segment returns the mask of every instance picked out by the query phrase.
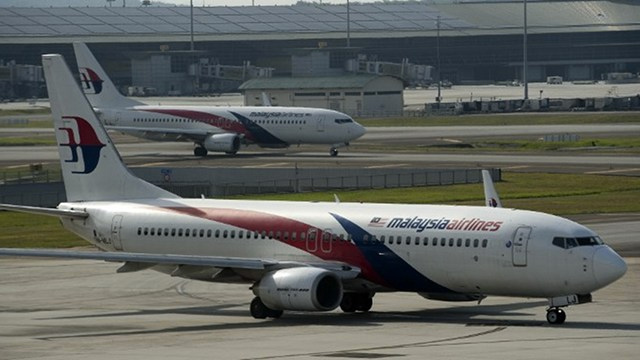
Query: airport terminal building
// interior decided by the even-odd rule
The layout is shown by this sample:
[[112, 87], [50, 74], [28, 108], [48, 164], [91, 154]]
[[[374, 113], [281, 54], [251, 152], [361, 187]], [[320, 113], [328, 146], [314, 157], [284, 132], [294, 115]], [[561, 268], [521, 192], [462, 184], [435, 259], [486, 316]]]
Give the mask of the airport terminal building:
[[[358, 73], [358, 67], [344, 65], [363, 56], [372, 61], [404, 64], [408, 62], [436, 67], [440, 63], [440, 78], [456, 84], [490, 83], [521, 80], [523, 64], [523, 2], [519, 0], [460, 0], [456, 1], [424, 1], [351, 4], [348, 15], [346, 5], [304, 4], [286, 6], [194, 7], [194, 52], [190, 51], [190, 7], [93, 7], [0, 8], [0, 91], [17, 81], [8, 64], [38, 65], [41, 54], [55, 52], [64, 54], [73, 69], [75, 65], [71, 44], [72, 40], [86, 42], [119, 87], [144, 86], [147, 72], [157, 81], [166, 81], [161, 88], [186, 95], [205, 82], [207, 92], [223, 89], [224, 77], [219, 71], [207, 78], [194, 64], [222, 64], [238, 68], [233, 79], [236, 87], [250, 79], [249, 73], [263, 73], [262, 78], [296, 78], [295, 54], [298, 49], [351, 48], [351, 58], [344, 58], [344, 50], [330, 59], [332, 67], [340, 67], [344, 73]], [[640, 70], [640, 3], [631, 0], [553, 1], [527, 0], [528, 81], [543, 81], [550, 76], [559, 76], [567, 80], [601, 80], [611, 73], [637, 74]], [[148, 53], [169, 57], [166, 61], [169, 72], [164, 80], [157, 73], [135, 70], [153, 65], [139, 62]], [[330, 96], [338, 90], [327, 88], [324, 101], [331, 103]], [[243, 87], [249, 91], [255, 84], [248, 83]], [[276, 80], [279, 87], [284, 80]]]

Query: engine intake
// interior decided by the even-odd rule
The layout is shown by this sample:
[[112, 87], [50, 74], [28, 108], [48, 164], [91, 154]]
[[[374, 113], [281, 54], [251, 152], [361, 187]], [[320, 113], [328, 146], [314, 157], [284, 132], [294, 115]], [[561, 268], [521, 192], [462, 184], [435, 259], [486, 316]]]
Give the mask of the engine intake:
[[312, 267], [299, 267], [279, 270], [267, 273], [253, 289], [254, 294], [260, 298], [265, 305], [271, 309], [276, 310], [321, 311], [329, 311], [337, 308], [341, 301], [343, 293], [342, 282], [336, 274], [324, 269]]
[[221, 134], [216, 134], [210, 135], [204, 140], [203, 145], [208, 151], [217, 152], [235, 153], [239, 150], [241, 142], [239, 135], [230, 133], [225, 133]]

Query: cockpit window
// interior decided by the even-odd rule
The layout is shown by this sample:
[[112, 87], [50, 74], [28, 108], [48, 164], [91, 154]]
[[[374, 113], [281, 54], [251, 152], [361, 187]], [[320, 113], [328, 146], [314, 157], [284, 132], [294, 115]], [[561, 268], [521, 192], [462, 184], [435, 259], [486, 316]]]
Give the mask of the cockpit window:
[[568, 249], [580, 246], [593, 246], [605, 244], [604, 243], [601, 238], [597, 236], [592, 237], [583, 237], [573, 238], [555, 237], [552, 242], [552, 244], [559, 247], [564, 249]]
[[352, 119], [348, 118], [343, 118], [339, 119], [334, 119], [335, 123], [339, 124], [352, 123], [353, 121]]

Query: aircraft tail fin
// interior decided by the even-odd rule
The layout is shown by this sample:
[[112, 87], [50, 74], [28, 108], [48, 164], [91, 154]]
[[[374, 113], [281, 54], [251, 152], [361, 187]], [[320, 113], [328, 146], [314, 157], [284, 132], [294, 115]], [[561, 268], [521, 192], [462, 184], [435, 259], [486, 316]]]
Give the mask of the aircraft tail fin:
[[43, 68], [49, 96], [64, 183], [68, 201], [89, 201], [164, 198], [177, 198], [178, 196], [137, 178], [124, 165], [118, 153], [92, 108], [75, 81], [71, 72], [61, 55], [51, 54], [42, 56]]
[[496, 207], [501, 208], [502, 204], [494, 185], [490, 172], [487, 170], [482, 170], [483, 184], [484, 187], [485, 201], [486, 206], [491, 207]]
[[128, 98], [121, 94], [88, 48], [86, 44], [74, 41], [73, 45], [78, 67], [82, 89], [92, 105], [97, 108], [122, 108], [144, 104]]

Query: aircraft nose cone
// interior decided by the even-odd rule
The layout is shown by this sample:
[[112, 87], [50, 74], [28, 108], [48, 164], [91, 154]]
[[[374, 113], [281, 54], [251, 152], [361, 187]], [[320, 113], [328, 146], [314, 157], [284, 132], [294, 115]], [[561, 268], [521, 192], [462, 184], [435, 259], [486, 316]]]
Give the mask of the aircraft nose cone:
[[355, 138], [358, 138], [362, 136], [366, 133], [366, 130], [364, 126], [360, 125], [358, 125], [354, 132]]
[[608, 247], [604, 247], [597, 250], [593, 257], [593, 263], [594, 275], [599, 286], [603, 287], [615, 281], [623, 276], [627, 270], [627, 266], [625, 262], [618, 254]]

